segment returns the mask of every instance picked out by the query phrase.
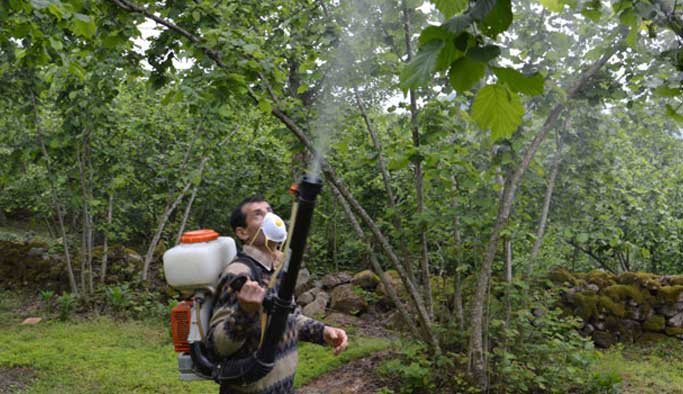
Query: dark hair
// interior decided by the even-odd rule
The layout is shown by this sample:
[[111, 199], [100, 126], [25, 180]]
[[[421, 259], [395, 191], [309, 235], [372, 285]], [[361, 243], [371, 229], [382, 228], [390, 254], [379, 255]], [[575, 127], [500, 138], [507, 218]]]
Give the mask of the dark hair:
[[239, 227], [247, 227], [246, 218], [242, 210], [243, 206], [250, 203], [264, 202], [265, 200], [262, 194], [258, 193], [246, 198], [239, 203], [233, 210], [230, 217], [230, 223], [233, 233]]

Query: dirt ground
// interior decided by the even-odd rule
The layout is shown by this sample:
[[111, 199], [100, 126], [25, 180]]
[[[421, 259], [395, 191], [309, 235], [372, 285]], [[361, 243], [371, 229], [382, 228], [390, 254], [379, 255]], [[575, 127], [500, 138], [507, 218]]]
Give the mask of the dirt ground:
[[375, 370], [383, 361], [392, 357], [392, 353], [387, 351], [374, 354], [368, 357], [356, 360], [346, 364], [335, 370], [322, 376], [303, 387], [296, 390], [296, 394], [368, 394], [375, 393], [382, 387], [388, 386], [387, 382], [383, 382], [381, 378], [376, 375]]
[[10, 394], [17, 393], [28, 387], [31, 384], [35, 377], [35, 372], [29, 368], [20, 368], [22, 367], [14, 368], [0, 367], [0, 394]]

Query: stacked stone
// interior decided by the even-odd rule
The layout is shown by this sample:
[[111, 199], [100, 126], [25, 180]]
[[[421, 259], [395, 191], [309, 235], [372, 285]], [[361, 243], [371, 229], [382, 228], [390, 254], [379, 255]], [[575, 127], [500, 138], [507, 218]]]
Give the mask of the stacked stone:
[[317, 280], [312, 279], [307, 269], [301, 269], [295, 291], [297, 304], [303, 308], [302, 313], [307, 316], [314, 318], [321, 318], [330, 310], [354, 316], [358, 316], [367, 312], [376, 302], [382, 299], [380, 280], [377, 275], [368, 270], [353, 275], [347, 272], [330, 273]]
[[564, 308], [583, 319], [582, 333], [587, 336], [591, 336], [597, 346], [608, 347], [617, 342], [647, 342], [672, 337], [683, 339], [683, 276], [659, 276], [647, 273], [633, 272], [624, 273], [618, 276], [610, 273], [595, 271], [588, 273], [570, 273], [562, 269], [557, 269], [550, 273], [550, 279], [569, 287], [562, 295], [562, 303]]

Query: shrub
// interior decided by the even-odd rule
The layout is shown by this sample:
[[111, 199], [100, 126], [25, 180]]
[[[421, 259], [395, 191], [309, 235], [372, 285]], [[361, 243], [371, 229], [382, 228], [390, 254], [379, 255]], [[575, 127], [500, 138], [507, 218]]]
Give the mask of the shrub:
[[61, 296], [57, 298], [57, 302], [59, 314], [59, 319], [63, 321], [68, 320], [71, 314], [74, 310], [76, 305], [77, 297], [65, 291]]

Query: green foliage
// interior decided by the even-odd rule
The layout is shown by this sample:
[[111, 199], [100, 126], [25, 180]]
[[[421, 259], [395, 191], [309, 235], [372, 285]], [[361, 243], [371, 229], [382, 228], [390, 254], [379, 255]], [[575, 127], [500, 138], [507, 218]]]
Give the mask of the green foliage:
[[501, 85], [497, 84], [493, 85], [488, 85], [479, 90], [472, 104], [472, 116], [482, 129], [491, 129], [492, 134], [491, 138], [494, 142], [500, 139], [509, 138], [521, 123], [524, 112], [524, 107], [516, 93]]
[[57, 297], [57, 302], [59, 317], [60, 321], [65, 321], [69, 319], [70, 316], [76, 307], [76, 304], [78, 300], [77, 297], [65, 291], [61, 296]]
[[459, 59], [452, 64], [450, 71], [450, 82], [452, 87], [459, 92], [464, 92], [469, 90], [482, 78], [485, 73], [486, 69], [485, 63], [478, 62], [467, 56], [466, 56]]

